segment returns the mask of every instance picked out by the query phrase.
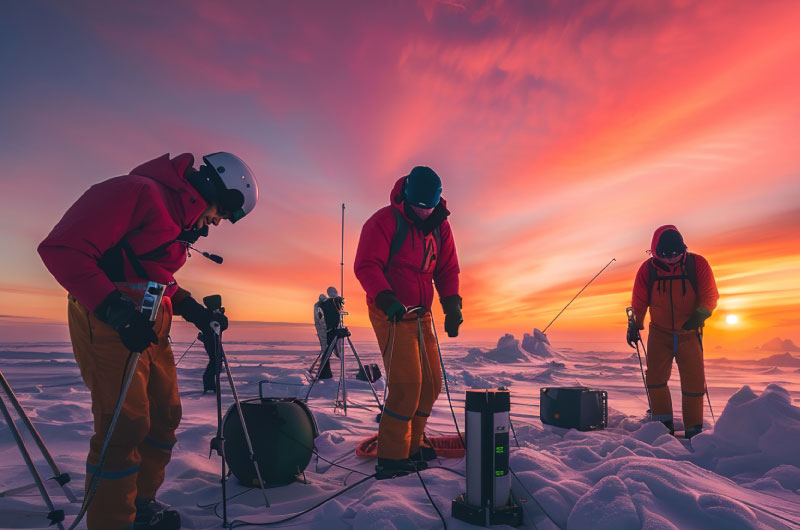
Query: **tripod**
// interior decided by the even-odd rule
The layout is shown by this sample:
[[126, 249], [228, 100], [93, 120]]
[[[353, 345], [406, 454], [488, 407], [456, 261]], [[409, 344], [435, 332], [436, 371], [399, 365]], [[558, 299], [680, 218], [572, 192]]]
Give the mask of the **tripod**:
[[[3, 373], [0, 370], [0, 385], [11, 404], [33, 438], [54, 474], [52, 478], [62, 487], [69, 502], [76, 504], [77, 500], [67, 485], [70, 480], [69, 474], [61, 472], [45, 445], [43, 440], [19, 402]], [[47, 516], [51, 525], [55, 524], [59, 529], [63, 530], [64, 510], [56, 510], [46, 490], [41, 476], [33, 463], [31, 456], [3, 398], [0, 395], [0, 409], [24, 460], [45, 503], [50, 511]], [[9, 493], [22, 490], [18, 488], [4, 493]]]
[[[366, 373], [364, 366], [350, 338], [351, 334], [348, 328], [344, 326], [343, 317], [348, 314], [340, 309], [344, 299], [339, 299], [342, 301], [336, 304], [339, 311], [339, 324], [334, 331], [335, 339], [331, 341], [325, 349], [320, 352], [308, 370], [312, 375], [311, 383], [303, 401], [307, 402], [314, 385], [319, 381], [323, 369], [330, 360], [332, 353], [336, 350], [339, 356], [340, 366], [340, 376], [336, 399], [334, 406], [334, 411], [341, 407], [347, 416], [347, 396], [345, 363], [346, 351], [346, 345], [349, 345], [350, 349], [358, 364], [360, 370]], [[372, 382], [367, 378], [373, 395], [380, 410], [382, 410], [382, 406]]]
[[[221, 480], [223, 515], [223, 527], [228, 528], [227, 513], [227, 466], [225, 452], [225, 439], [223, 435], [223, 421], [220, 378], [221, 368], [224, 366], [237, 411], [243, 430], [249, 453], [249, 457], [253, 464], [266, 507], [270, 507], [257, 459], [245, 421], [242, 410], [241, 404], [229, 364], [222, 346], [220, 324], [212, 321], [211, 325], [213, 333], [213, 337], [208, 337], [201, 333], [199, 337], [207, 348], [211, 346], [214, 360], [215, 372], [217, 416], [217, 434], [210, 442], [209, 459], [212, 452], [216, 452], [221, 458]], [[204, 305], [215, 313], [224, 313], [220, 295], [211, 295], [203, 299]]]

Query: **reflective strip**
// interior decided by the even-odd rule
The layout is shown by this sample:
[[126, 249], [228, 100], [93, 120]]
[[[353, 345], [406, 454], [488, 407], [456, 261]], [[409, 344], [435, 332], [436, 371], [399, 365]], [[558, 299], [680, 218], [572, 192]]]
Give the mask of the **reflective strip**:
[[673, 356], [677, 358], [678, 346], [678, 334], [676, 333], [674, 334], [673, 335]]
[[415, 413], [416, 416], [425, 417], [425, 418], [430, 417], [430, 413], [425, 413], [419, 410], [418, 409]]
[[412, 418], [410, 417], [403, 416], [393, 412], [386, 407], [384, 406], [383, 412], [392, 417], [399, 420], [404, 421], [411, 421]]
[[647, 388], [651, 388], [653, 389], [658, 388], [662, 388], [667, 387], [668, 383], [665, 383], [661, 384], [655, 384], [653, 385], [649, 384], [648, 383]]
[[652, 415], [651, 418], [652, 421], [673, 421], [673, 414], [661, 414], [657, 415]]
[[174, 447], [175, 443], [163, 442], [158, 441], [148, 436], [144, 440], [151, 445], [160, 449], [170, 450]]
[[[140, 468], [140, 463], [130, 468], [122, 471], [116, 472], [109, 472], [105, 471], [99, 474], [100, 478], [113, 479], [118, 479], [126, 477], [138, 472]], [[96, 474], [98, 468], [87, 463], [86, 467], [87, 473]]]
[[682, 393], [684, 396], [691, 397], [702, 397], [705, 393], [706, 392], [693, 393], [682, 391]]

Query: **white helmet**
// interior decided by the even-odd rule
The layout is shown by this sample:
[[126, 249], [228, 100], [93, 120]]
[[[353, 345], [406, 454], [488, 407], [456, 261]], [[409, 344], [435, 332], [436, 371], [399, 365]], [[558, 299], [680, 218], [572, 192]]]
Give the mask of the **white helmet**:
[[258, 199], [258, 185], [252, 170], [239, 157], [227, 152], [218, 152], [202, 157], [209, 168], [213, 169], [226, 189], [218, 199], [219, 207], [230, 214], [229, 220], [234, 223], [252, 211]]

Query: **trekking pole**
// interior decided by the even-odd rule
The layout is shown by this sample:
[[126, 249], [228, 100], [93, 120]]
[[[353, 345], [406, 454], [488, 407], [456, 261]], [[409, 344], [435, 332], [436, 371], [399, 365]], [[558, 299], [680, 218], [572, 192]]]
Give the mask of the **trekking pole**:
[[376, 422], [380, 423], [383, 411], [386, 405], [387, 394], [391, 370], [392, 359], [395, 340], [396, 329], [397, 323], [393, 320], [390, 325], [389, 336], [387, 339], [387, 344], [382, 355], [383, 358], [388, 349], [388, 362], [384, 358], [384, 366], [386, 370], [385, 378], [385, 382], [383, 394], [383, 404], [380, 408], [380, 412], [376, 416]]
[[[709, 410], [712, 416], [712, 420], [716, 423], [715, 416], [713, 412], [713, 409], [711, 404], [710, 397], [708, 390], [707, 380], [704, 373], [704, 380], [705, 392], [707, 400], [709, 406]], [[703, 342], [703, 326], [699, 327], [697, 332], [701, 350], [701, 353], [704, 353]]]
[[[639, 348], [639, 343], [642, 342], [642, 347], [644, 350], [644, 343], [637, 329], [637, 336], [638, 338], [635, 344], [636, 351], [640, 366], [640, 371], [648, 402], [649, 411], [652, 413], [652, 406], [649, 394], [649, 390], [647, 386], [641, 358], [641, 354]], [[632, 307], [628, 307], [626, 310], [629, 326], [633, 323], [635, 326], [635, 316]], [[645, 351], [645, 358], [646, 356], [646, 349]]]
[[[75, 519], [68, 530], [74, 530], [85, 515], [93, 499], [100, 482], [106, 456], [114, 430], [127, 394], [136, 371], [141, 352], [135, 352], [131, 351], [128, 359], [123, 377], [123, 382], [119, 397], [100, 453], [99, 459], [91, 480], [86, 489], [81, 508]], [[146, 286], [143, 299], [139, 310], [148, 317], [151, 323], [155, 321], [166, 289], [166, 285], [151, 281]]]
[[59, 529], [63, 530], [62, 522], [64, 519], [64, 514], [63, 510], [56, 510], [46, 490], [42, 479], [38, 471], [34, 465], [30, 454], [14, 421], [4, 401], [0, 396], [0, 409], [8, 425], [14, 439], [33, 478], [42, 498], [50, 511], [47, 516], [50, 521], [50, 525], [56, 524]]
[[441, 349], [432, 312], [431, 310], [431, 323], [433, 330], [438, 352], [447, 397], [452, 416], [457, 433], [463, 447], [466, 448], [466, 444], [459, 427], [452, 404], [452, 401], [449, 389], [445, 367], [443, 360]]
[[609, 266], [610, 266], [612, 262], [616, 261], [614, 257], [613, 259], [607, 263], [590, 281], [583, 286], [580, 290], [564, 307], [544, 329], [542, 332], [544, 334], [555, 321], [568, 307], [598, 276]]
[[1, 370], [0, 371], [0, 384], [11, 402], [18, 415], [23, 421], [26, 427], [33, 438], [54, 474], [52, 478], [61, 486], [67, 498], [70, 503], [77, 503], [77, 500], [70, 488], [66, 485], [70, 480], [69, 474], [60, 471], [55, 461], [45, 445], [41, 436], [32, 423], [29, 417], [22, 407], [19, 401]]
[[91, 480], [87, 488], [81, 508], [69, 530], [74, 530], [81, 521], [93, 499], [99, 484], [111, 438], [135, 372], [141, 352], [131, 352], [127, 364], [122, 389], [114, 412], [101, 450], [99, 459]]

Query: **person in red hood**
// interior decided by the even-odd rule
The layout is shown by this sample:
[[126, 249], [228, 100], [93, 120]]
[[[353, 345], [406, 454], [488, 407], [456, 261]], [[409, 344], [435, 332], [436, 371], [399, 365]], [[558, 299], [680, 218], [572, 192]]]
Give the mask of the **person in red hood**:
[[[444, 328], [450, 337], [456, 337], [462, 321], [462, 301], [459, 295], [459, 264], [445, 200], [441, 198], [442, 186], [440, 177], [431, 168], [418, 166], [396, 182], [390, 196], [390, 204], [379, 210], [367, 220], [362, 229], [354, 264], [355, 274], [366, 292], [369, 314], [382, 354], [388, 383], [388, 395], [381, 416], [378, 441], [378, 479], [412, 472], [425, 466], [425, 461], [435, 457], [433, 450], [423, 444], [424, 428], [441, 389], [442, 377], [438, 356], [439, 352], [430, 312], [435, 284], [445, 315]], [[407, 313], [407, 307], [423, 306], [421, 310]]]
[[682, 236], [674, 225], [665, 225], [655, 231], [651, 245], [652, 257], [641, 265], [637, 273], [633, 289], [632, 303], [635, 319], [628, 327], [627, 342], [632, 348], [640, 338], [639, 331], [644, 328], [643, 322], [649, 306], [650, 320], [648, 339], [646, 383], [650, 398], [652, 419], [663, 423], [674, 433], [672, 404], [668, 384], [671, 373], [673, 357], [677, 362], [681, 381], [683, 414], [686, 438], [690, 438], [703, 430], [703, 399], [706, 392], [702, 344], [702, 328], [716, 307], [719, 296], [712, 271], [706, 259], [699, 255], [688, 252]]
[[[170, 459], [181, 412], [173, 355], [168, 338], [173, 313], [196, 325], [205, 334], [211, 337], [211, 322], [217, 322], [223, 330], [229, 325], [225, 316], [208, 310], [177, 284], [173, 276], [186, 262], [188, 246], [225, 218], [235, 223], [254, 208], [258, 195], [256, 179], [243, 161], [229, 153], [220, 152], [203, 157], [204, 164], [195, 170], [192, 154], [183, 154], [171, 159], [167, 154], [139, 166], [129, 174], [95, 184], [76, 201], [37, 249], [46, 267], [68, 292], [68, 323], [75, 356], [83, 379], [91, 392], [95, 432], [91, 439], [87, 465], [87, 486], [95, 472], [100, 472], [101, 479], [87, 513], [87, 528], [109, 530], [126, 528], [167, 530], [180, 527], [179, 514], [155, 501], [156, 492], [164, 480], [164, 470]], [[99, 456], [120, 394], [120, 386], [131, 352], [141, 352], [134, 376], [112, 436], [103, 469], [97, 469]], [[167, 285], [164, 298], [154, 323], [139, 310], [144, 288], [149, 280]]]

